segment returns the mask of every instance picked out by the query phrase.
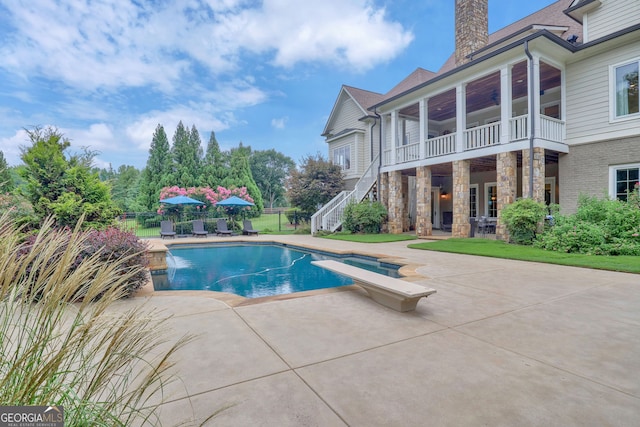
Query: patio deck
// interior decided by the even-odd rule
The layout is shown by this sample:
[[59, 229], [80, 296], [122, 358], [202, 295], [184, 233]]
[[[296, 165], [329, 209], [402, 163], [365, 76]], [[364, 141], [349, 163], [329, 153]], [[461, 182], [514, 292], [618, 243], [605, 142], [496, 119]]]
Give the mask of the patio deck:
[[414, 272], [412, 280], [438, 290], [432, 297], [420, 301], [415, 312], [399, 313], [375, 303], [356, 287], [315, 293], [301, 298], [273, 298], [245, 305], [236, 298], [209, 292], [156, 292], [117, 303], [115, 310], [141, 303], [166, 310], [176, 334], [191, 332], [200, 338], [183, 349], [176, 367], [182, 382], [169, 386], [161, 413], [162, 424], [200, 420], [220, 408], [231, 406], [205, 425], [324, 426], [531, 426], [554, 425], [571, 426], [634, 426], [640, 418], [640, 285], [639, 275], [407, 249], [408, 242], [377, 244], [358, 244], [301, 236], [226, 237], [224, 240], [274, 241], [339, 251], [346, 249], [404, 260]]

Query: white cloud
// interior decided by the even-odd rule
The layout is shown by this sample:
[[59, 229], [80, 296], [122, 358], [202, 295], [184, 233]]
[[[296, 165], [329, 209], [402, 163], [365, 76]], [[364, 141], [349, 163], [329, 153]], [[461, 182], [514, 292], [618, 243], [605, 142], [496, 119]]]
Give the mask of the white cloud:
[[0, 48], [3, 62], [0, 66], [22, 76], [38, 74], [51, 78], [57, 78], [74, 87], [83, 89], [135, 87], [151, 85], [165, 92], [171, 92], [193, 73], [197, 64], [205, 66], [211, 74], [219, 75], [240, 69], [243, 52], [272, 55], [271, 62], [277, 66], [291, 67], [300, 62], [316, 62], [346, 66], [361, 70], [368, 69], [395, 56], [411, 42], [413, 36], [399, 24], [388, 20], [383, 9], [375, 9], [367, 0], [326, 0], [322, 2], [302, 2], [291, 0], [265, 0], [258, 9], [255, 2], [235, 0], [176, 2], [137, 1], [91, 1], [57, 2], [45, 0], [21, 0], [4, 4], [15, 26], [4, 30], [6, 36]]
[[21, 129], [16, 131], [14, 135], [6, 138], [0, 138], [0, 149], [9, 165], [16, 165], [21, 164], [20, 156], [21, 152], [20, 147], [28, 145], [29, 138], [25, 130]]
[[288, 117], [284, 116], [286, 117], [278, 118], [273, 118], [271, 121], [271, 126], [275, 128], [276, 129], [284, 129], [288, 120]]

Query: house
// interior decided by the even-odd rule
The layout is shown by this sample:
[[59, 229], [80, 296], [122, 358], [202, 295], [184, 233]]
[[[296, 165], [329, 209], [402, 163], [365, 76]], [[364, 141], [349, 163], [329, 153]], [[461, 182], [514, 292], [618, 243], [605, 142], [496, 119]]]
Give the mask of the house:
[[501, 209], [521, 196], [559, 205], [562, 213], [575, 212], [579, 195], [622, 197], [639, 181], [640, 159], [640, 102], [638, 94], [638, 73], [640, 66], [640, 2], [636, 0], [560, 0], [492, 34], [488, 34], [488, 0], [456, 0], [456, 50], [436, 73], [419, 69], [383, 96], [343, 85], [324, 132], [332, 161], [340, 163], [348, 151], [348, 188], [313, 217], [311, 230], [339, 228], [341, 210], [349, 200], [375, 197], [389, 208], [388, 231], [396, 234], [414, 229], [419, 237], [431, 236], [433, 229], [442, 227], [443, 212], [453, 217], [452, 236], [465, 238], [470, 232], [470, 218], [484, 216], [497, 220], [497, 238], [509, 237], [500, 219]]

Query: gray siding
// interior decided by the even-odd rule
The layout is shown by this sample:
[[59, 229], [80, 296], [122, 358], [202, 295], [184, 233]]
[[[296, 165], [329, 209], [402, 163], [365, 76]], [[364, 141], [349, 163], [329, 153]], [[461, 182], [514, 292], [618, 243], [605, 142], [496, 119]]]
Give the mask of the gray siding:
[[567, 81], [566, 141], [569, 145], [611, 138], [611, 132], [620, 132], [637, 133], [640, 126], [640, 119], [610, 122], [610, 66], [629, 60], [640, 57], [640, 51], [637, 46], [624, 46], [569, 65], [567, 67]]
[[362, 111], [350, 97], [345, 97], [338, 109], [335, 115], [335, 120], [333, 126], [333, 133], [335, 134], [345, 129], [353, 128], [360, 129], [365, 129], [366, 127], [365, 123], [359, 120], [363, 115]]
[[608, 195], [609, 179], [609, 167], [615, 165], [640, 162], [640, 136], [630, 138], [580, 145], [571, 148], [569, 153], [559, 156], [559, 183], [562, 213], [566, 214], [575, 212], [577, 207], [578, 195], [583, 194], [590, 196], [602, 197]]
[[601, 6], [588, 14], [586, 20], [587, 40], [592, 41], [596, 39], [607, 35], [624, 28], [640, 23], [640, 0], [602, 0]]

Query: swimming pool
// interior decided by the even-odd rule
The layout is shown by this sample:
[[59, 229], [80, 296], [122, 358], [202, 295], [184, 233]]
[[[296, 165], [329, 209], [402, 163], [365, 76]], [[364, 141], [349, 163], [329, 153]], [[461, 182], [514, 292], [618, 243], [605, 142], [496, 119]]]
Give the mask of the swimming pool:
[[353, 284], [353, 280], [311, 264], [313, 260], [333, 259], [393, 277], [399, 277], [397, 265], [379, 263], [374, 258], [352, 255], [344, 256], [275, 244], [206, 244], [172, 246], [167, 257], [168, 271], [164, 274], [152, 274], [154, 290], [207, 290], [232, 293], [249, 298], [277, 295]]

